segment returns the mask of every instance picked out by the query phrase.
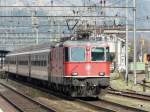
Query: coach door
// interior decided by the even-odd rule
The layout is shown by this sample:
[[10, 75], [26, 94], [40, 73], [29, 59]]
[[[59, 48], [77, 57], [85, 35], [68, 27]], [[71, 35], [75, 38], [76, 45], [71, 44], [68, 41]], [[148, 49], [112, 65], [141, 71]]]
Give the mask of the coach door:
[[48, 81], [50, 85], [51, 81], [51, 73], [52, 75], [51, 71], [52, 72], [51, 68], [52, 70], [52, 66], [51, 62], [52, 64], [51, 52], [51, 50], [48, 54], [47, 62], [47, 66], [48, 70], [47, 68], [48, 72]]
[[16, 72], [18, 75], [18, 56], [16, 56]]
[[64, 56], [63, 49], [65, 48], [61, 47], [60, 46], [59, 53], [59, 71], [61, 79], [61, 85], [63, 83], [64, 73], [64, 62], [63, 64], [64, 60], [64, 58], [63, 54]]
[[28, 64], [29, 72], [28, 70], [29, 74], [29, 78], [31, 78], [31, 54], [28, 54], [28, 58], [29, 56], [28, 60]]

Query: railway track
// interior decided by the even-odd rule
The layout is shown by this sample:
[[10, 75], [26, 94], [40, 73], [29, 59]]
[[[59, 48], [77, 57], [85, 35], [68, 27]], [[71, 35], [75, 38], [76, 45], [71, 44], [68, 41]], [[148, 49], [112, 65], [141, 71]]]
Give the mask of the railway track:
[[145, 101], [150, 101], [150, 95], [145, 95], [147, 94], [143, 95], [145, 94], [141, 94], [134, 92], [128, 92], [117, 90], [110, 88], [112, 89], [109, 89], [108, 93], [114, 95], [122, 96], [125, 97], [132, 98]]
[[118, 104], [119, 103], [116, 103], [104, 100], [92, 101], [79, 100], [79, 102], [80, 102], [87, 105], [91, 107], [94, 107], [101, 110], [108, 112], [149, 112], [144, 110], [143, 110], [132, 107], [127, 106]]
[[148, 112], [140, 109], [139, 109], [123, 105], [118, 104], [113, 102], [111, 102], [104, 100], [99, 100], [88, 98], [90, 99], [77, 99], [71, 98], [69, 97], [56, 92], [56, 93], [47, 89], [42, 88], [37, 86], [35, 86], [29, 83], [24, 82], [22, 83], [28, 86], [32, 87], [45, 92], [48, 93], [49, 93], [55, 96], [60, 98], [65, 99], [71, 100], [82, 104], [83, 105], [91, 108], [95, 110], [98, 110], [100, 112]]
[[93, 100], [93, 98], [91, 102], [91, 99], [77, 99], [69, 98], [66, 96], [58, 94], [60, 93], [55, 93], [46, 89], [35, 86], [34, 86], [31, 84], [24, 82], [23, 83], [24, 85], [32, 87], [47, 93], [53, 94], [53, 95], [58, 97], [61, 98], [66, 99], [66, 98], [75, 102], [77, 102], [83, 105], [84, 106], [90, 107], [91, 108], [95, 110], [99, 110], [99, 112], [117, 112], [115, 111], [120, 112], [148, 112], [140, 109], [139, 109], [123, 105], [118, 104], [116, 103], [103, 100]]
[[3, 83], [0, 82], [0, 87], [1, 91], [0, 92], [0, 96], [4, 98], [7, 101], [19, 111], [22, 112], [56, 112], [56, 111], [47, 106], [40, 103], [41, 102], [36, 101], [30, 97], [25, 95], [20, 92], [16, 90], [11, 87], [8, 86]]

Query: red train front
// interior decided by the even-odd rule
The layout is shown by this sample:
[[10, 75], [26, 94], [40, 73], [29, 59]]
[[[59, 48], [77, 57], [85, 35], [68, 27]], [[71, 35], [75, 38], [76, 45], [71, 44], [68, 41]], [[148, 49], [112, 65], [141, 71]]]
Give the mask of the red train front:
[[109, 52], [109, 48], [107, 44], [105, 43], [100, 42], [96, 42], [80, 41], [68, 41], [64, 43], [64, 52], [65, 56], [64, 65], [64, 76], [66, 80], [66, 82], [70, 83], [71, 86], [70, 91], [72, 96], [76, 96], [80, 97], [84, 96], [96, 96], [100, 93], [102, 89], [106, 89], [109, 85], [110, 69]]

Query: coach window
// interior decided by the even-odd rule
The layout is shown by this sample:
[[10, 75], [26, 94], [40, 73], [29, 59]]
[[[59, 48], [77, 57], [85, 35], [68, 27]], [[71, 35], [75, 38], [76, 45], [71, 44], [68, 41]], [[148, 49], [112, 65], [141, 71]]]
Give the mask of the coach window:
[[36, 55], [36, 66], [39, 66], [39, 57], [40, 56]]
[[43, 60], [43, 66], [46, 66], [46, 56], [44, 54], [43, 58], [42, 62]]
[[45, 56], [43, 55], [41, 59], [41, 66], [46, 66], [44, 64]]
[[105, 49], [101, 47], [95, 47], [91, 49], [91, 61], [104, 61], [105, 59]]
[[34, 55], [34, 66], [36, 66], [36, 62], [37, 58], [36, 60], [36, 55]]
[[71, 56], [70, 57], [71, 61], [76, 62], [81, 62], [85, 61], [85, 48], [79, 47], [72, 47], [70, 51], [71, 52]]
[[42, 57], [43, 56], [39, 55], [38, 60], [38, 66], [42, 66]]

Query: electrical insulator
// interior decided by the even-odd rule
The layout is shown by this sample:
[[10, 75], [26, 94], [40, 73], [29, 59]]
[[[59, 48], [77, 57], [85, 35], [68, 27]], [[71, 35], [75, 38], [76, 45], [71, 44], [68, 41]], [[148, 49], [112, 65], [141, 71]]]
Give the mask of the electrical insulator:
[[73, 11], [73, 14], [75, 14], [75, 10], [71, 10]]
[[106, 0], [104, 0], [104, 6], [106, 4]]
[[116, 26], [116, 21], [114, 19], [114, 26]]
[[149, 17], [149, 16], [147, 16], [146, 18], [148, 21]]
[[51, 0], [51, 6], [53, 6], [53, 0]]
[[101, 6], [102, 4], [102, 0], [100, 2]]

